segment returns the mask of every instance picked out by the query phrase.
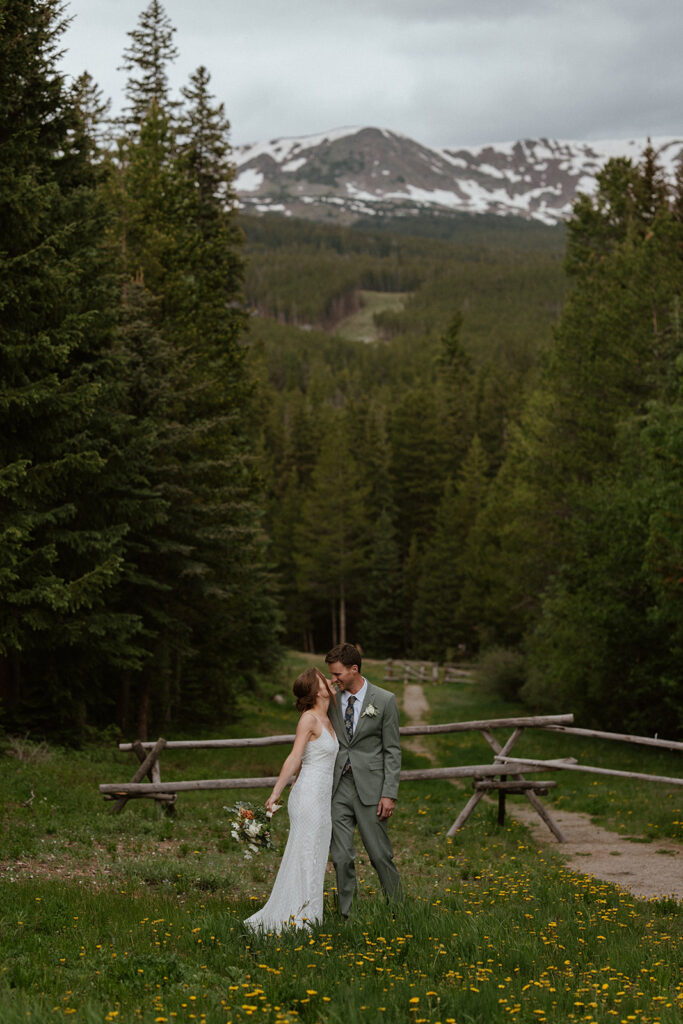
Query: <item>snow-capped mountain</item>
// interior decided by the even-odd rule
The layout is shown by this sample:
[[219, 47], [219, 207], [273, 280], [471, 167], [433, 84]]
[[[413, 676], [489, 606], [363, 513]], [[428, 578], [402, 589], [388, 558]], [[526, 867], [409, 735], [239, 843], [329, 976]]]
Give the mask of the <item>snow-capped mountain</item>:
[[[376, 214], [408, 215], [424, 209], [469, 213], [512, 214], [553, 224], [565, 219], [578, 192], [592, 192], [596, 174], [610, 157], [625, 156], [637, 163], [647, 144], [647, 139], [597, 142], [561, 141], [542, 138], [474, 147], [433, 149], [390, 130], [369, 127], [339, 129], [315, 136], [277, 139], [269, 142], [236, 147], [233, 152], [236, 170], [235, 186], [240, 204], [246, 212], [273, 212], [305, 218], [349, 223], [360, 217]], [[667, 173], [672, 175], [683, 156], [683, 138], [655, 138], [650, 141]]]

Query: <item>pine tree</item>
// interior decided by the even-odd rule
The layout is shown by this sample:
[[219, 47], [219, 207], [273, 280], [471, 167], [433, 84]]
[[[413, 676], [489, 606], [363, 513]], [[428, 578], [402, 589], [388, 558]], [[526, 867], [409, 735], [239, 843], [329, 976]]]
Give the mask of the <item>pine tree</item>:
[[518, 374], [505, 373], [500, 366], [490, 361], [478, 368], [473, 386], [475, 411], [474, 416], [474, 431], [480, 439], [487, 458], [490, 473], [495, 473], [502, 463], [508, 447], [510, 423], [518, 422], [522, 404], [523, 386]]
[[[189, 265], [193, 287], [188, 294], [188, 308], [182, 320], [182, 345], [196, 369], [192, 374], [194, 388], [188, 397], [187, 414], [196, 434], [192, 450], [193, 533], [197, 560], [207, 567], [192, 603], [196, 637], [202, 636], [201, 686], [214, 693], [219, 678], [225, 691], [226, 665], [242, 671], [271, 664], [274, 657], [276, 620], [272, 584], [266, 566], [266, 542], [261, 529], [264, 500], [251, 449], [253, 445], [250, 407], [254, 388], [246, 374], [245, 351], [239, 339], [246, 325], [242, 299], [243, 261], [238, 249], [243, 237], [235, 225], [231, 187], [234, 170], [229, 161], [229, 127], [222, 104], [216, 105], [209, 89], [210, 78], [205, 68], [199, 67], [182, 93], [187, 102], [181, 124], [180, 164], [187, 174], [193, 200], [186, 219], [193, 236]], [[216, 667], [214, 686], [206, 667], [209, 658]]]
[[441, 419], [433, 390], [425, 387], [412, 389], [397, 403], [392, 412], [389, 428], [391, 451], [390, 469], [392, 489], [397, 510], [397, 524], [404, 558], [413, 534], [421, 544], [429, 535], [447, 474], [448, 452], [445, 446]]
[[508, 488], [504, 495], [498, 486], [493, 493], [505, 505], [495, 576], [499, 619], [515, 623], [516, 639], [540, 615], [543, 592], [559, 567], [573, 560], [573, 520], [590, 515], [592, 487], [618, 470], [618, 439], [624, 422], [644, 414], [651, 399], [671, 392], [675, 342], [673, 330], [675, 300], [680, 288], [675, 222], [669, 198], [650, 153], [642, 166], [636, 169], [627, 161], [611, 161], [599, 176], [596, 197], [580, 199], [568, 227], [567, 267], [576, 281], [556, 333], [556, 343], [541, 380], [527, 403], [519, 429], [513, 432], [508, 457], [511, 471], [504, 473]]
[[78, 119], [73, 142], [74, 148], [82, 151], [89, 166], [92, 170], [105, 162], [113, 141], [108, 118], [112, 101], [104, 98], [101, 88], [87, 71], [76, 78], [72, 86], [70, 99], [77, 111]]
[[[234, 167], [230, 160], [231, 149], [229, 141], [230, 124], [226, 117], [224, 103], [216, 104], [210, 89], [210, 74], [204, 66], [200, 66], [191, 76], [188, 85], [181, 90], [185, 103], [180, 120], [179, 128], [181, 145], [186, 155], [190, 173], [196, 184], [198, 210], [206, 213], [205, 228], [209, 231], [215, 231], [215, 213], [234, 203], [234, 196], [231, 190], [231, 183], [234, 176]], [[237, 234], [230, 218], [231, 231]]]
[[[464, 636], [464, 643], [473, 651], [495, 644], [518, 643], [530, 611], [510, 581], [517, 582], [518, 574], [517, 563], [524, 560], [527, 549], [526, 544], [521, 548], [513, 546], [509, 534], [510, 523], [514, 521], [514, 511], [509, 504], [509, 496], [513, 489], [517, 466], [509, 455], [488, 487], [484, 501], [468, 534], [461, 560], [462, 584], [456, 616]], [[524, 597], [527, 601], [538, 597], [530, 586]]]
[[[515, 544], [520, 554], [510, 592], [520, 598], [523, 573], [537, 605], [526, 623], [530, 676], [522, 695], [539, 707], [562, 698], [587, 722], [611, 721], [624, 729], [657, 729], [663, 713], [674, 719], [680, 716], [681, 700], [673, 665], [677, 658], [673, 609], [661, 581], [674, 579], [679, 555], [670, 485], [676, 474], [676, 428], [660, 432], [654, 423], [674, 425], [680, 337], [678, 306], [681, 287], [680, 232], [675, 206], [650, 149], [637, 169], [620, 162], [608, 167], [595, 202], [581, 202], [571, 229], [568, 256], [577, 283], [558, 331], [558, 343], [533, 420], [528, 414], [517, 453], [519, 471], [508, 499], [508, 533], [500, 550], [509, 560]], [[667, 479], [664, 484], [660, 460], [669, 445]]]
[[665, 717], [671, 728], [681, 712], [680, 693], [676, 709], [671, 688], [672, 676], [662, 686], [662, 677], [673, 667], [667, 623], [653, 619], [654, 594], [643, 569], [649, 501], [643, 489], [624, 476], [595, 484], [587, 498], [591, 514], [572, 521], [574, 558], [560, 569], [544, 595], [542, 615], [526, 640], [530, 676], [520, 695], [535, 708], [570, 708], [581, 722], [597, 727], [647, 733], [660, 730]]
[[206, 69], [196, 72], [184, 94], [188, 103], [179, 119], [166, 90], [165, 61], [172, 57], [171, 28], [160, 5], [152, 3], [143, 15], [127, 56], [131, 110], [143, 119], [121, 140], [118, 176], [121, 248], [124, 272], [124, 312], [130, 365], [129, 398], [131, 413], [153, 440], [147, 479], [162, 505], [161, 515], [130, 533], [137, 575], [130, 575], [126, 599], [144, 621], [150, 652], [144, 674], [130, 679], [130, 700], [138, 707], [138, 733], [145, 734], [152, 716], [165, 723], [179, 699], [197, 715], [213, 715], [227, 708], [240, 675], [275, 657], [276, 614], [265, 559], [259, 484], [251, 454], [251, 391], [239, 336], [245, 325], [241, 304], [242, 261], [237, 250], [241, 238], [231, 212], [228, 123], [209, 93]]
[[0, 217], [3, 321], [0, 335], [2, 528], [0, 558], [3, 676], [5, 705], [16, 723], [39, 728], [67, 729], [73, 739], [87, 717], [87, 706], [106, 704], [106, 695], [92, 682], [92, 673], [108, 663], [136, 657], [128, 642], [139, 627], [134, 616], [111, 608], [110, 596], [122, 573], [126, 524], [120, 507], [103, 508], [103, 496], [112, 492], [109, 470], [117, 449], [108, 431], [119, 423], [115, 393], [118, 364], [114, 349], [113, 278], [106, 249], [102, 246], [103, 214], [97, 192], [100, 176], [92, 161], [94, 146], [86, 123], [57, 70], [58, 42], [65, 25], [60, 2], [5, 2], [3, 30], [0, 46], [0, 133], [4, 140], [0, 182]]
[[128, 33], [131, 41], [124, 53], [121, 69], [128, 73], [125, 91], [129, 106], [126, 111], [126, 119], [134, 133], [144, 122], [152, 106], [170, 113], [174, 106], [170, 93], [167, 66], [178, 58], [179, 52], [173, 41], [175, 29], [159, 0], [150, 0], [148, 7], [140, 14], [137, 27]]
[[414, 611], [422, 569], [422, 553], [417, 534], [412, 534], [407, 554], [403, 560], [402, 571], [402, 584], [403, 606], [402, 615], [403, 637], [403, 650], [410, 653], [414, 650], [418, 638], [414, 637], [412, 629]]
[[646, 678], [650, 690], [639, 703], [639, 711], [652, 706], [653, 689], [658, 695], [656, 705], [660, 720], [665, 717], [669, 724], [669, 735], [683, 735], [683, 685], [679, 670], [683, 653], [683, 519], [681, 504], [681, 493], [683, 486], [683, 395], [680, 391], [675, 400], [669, 404], [654, 402], [641, 432], [642, 458], [638, 464], [644, 468], [638, 491], [647, 496], [646, 507], [650, 510], [644, 547], [643, 571], [653, 597], [648, 613], [652, 641], [655, 636], [661, 638], [658, 646], [649, 645], [647, 653], [650, 670]]
[[363, 589], [361, 616], [358, 634], [366, 655], [376, 658], [397, 657], [404, 653], [403, 603], [404, 605], [402, 570], [398, 543], [390, 509], [387, 505], [380, 514], [371, 535], [367, 566], [367, 581]]
[[438, 359], [439, 384], [443, 403], [442, 431], [443, 443], [450, 456], [448, 471], [453, 476], [458, 472], [472, 439], [474, 415], [474, 397], [472, 387], [473, 374], [470, 360], [463, 346], [461, 339], [463, 315], [459, 312], [452, 320], [441, 340], [441, 347]]
[[182, 217], [189, 188], [177, 170], [175, 159], [175, 136], [169, 113], [153, 99], [146, 108], [141, 100], [139, 108], [145, 110], [144, 119], [129, 136], [120, 139], [111, 208], [120, 240], [122, 284], [121, 311], [128, 364], [126, 408], [149, 447], [146, 465], [140, 467], [158, 503], [158, 517], [134, 521], [128, 538], [131, 566], [121, 600], [140, 617], [148, 640], [144, 672], [129, 675], [122, 696], [122, 718], [130, 729], [133, 713], [138, 736], [146, 738], [151, 718], [158, 718], [160, 727], [169, 714], [181, 665], [193, 652], [190, 631], [185, 621], [182, 590], [177, 584], [190, 570], [193, 543], [186, 526], [191, 493], [183, 472], [189, 460], [190, 435], [184, 414], [188, 388], [187, 373], [176, 341], [175, 318], [185, 302], [182, 262], [184, 221]]
[[312, 477], [310, 489], [302, 504], [300, 522], [295, 539], [299, 586], [313, 604], [323, 602], [330, 615], [332, 644], [349, 638], [351, 625], [350, 608], [360, 596], [367, 541], [367, 527], [365, 505], [366, 491], [358, 485], [359, 474], [357, 465], [349, 448], [344, 412], [330, 416], [318, 460]]
[[473, 639], [469, 630], [464, 629], [459, 620], [460, 603], [466, 572], [466, 555], [470, 532], [483, 505], [487, 487], [487, 462], [480, 439], [475, 435], [466, 458], [463, 463], [456, 490], [449, 478], [436, 515], [434, 531], [425, 549], [417, 593], [413, 611], [413, 647], [419, 655], [438, 660], [452, 659], [455, 647], [465, 642], [471, 645]]
[[460, 640], [457, 631], [455, 615], [460, 589], [458, 570], [459, 558], [465, 539], [462, 527], [457, 495], [454, 491], [452, 480], [448, 478], [435, 518], [434, 530], [425, 548], [420, 567], [420, 575], [412, 615], [413, 652], [418, 656], [437, 660], [452, 660], [452, 650]]

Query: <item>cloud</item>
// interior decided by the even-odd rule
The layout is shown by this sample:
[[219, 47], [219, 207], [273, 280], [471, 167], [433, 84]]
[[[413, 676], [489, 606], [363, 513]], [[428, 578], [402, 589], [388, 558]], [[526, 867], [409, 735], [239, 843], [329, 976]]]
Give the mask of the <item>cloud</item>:
[[[531, 136], [586, 137], [679, 133], [683, 67], [678, 51], [683, 27], [683, 4], [678, 0], [658, 0], [655, 13], [649, 0], [447, 0], [294, 0], [253, 0], [248, 4], [211, 0], [167, 0], [165, 8], [177, 30], [175, 40], [181, 55], [170, 76], [178, 87], [201, 62], [210, 69], [215, 95], [224, 102], [236, 142], [317, 132], [343, 125], [373, 124], [398, 130], [430, 145], [454, 145]], [[115, 70], [144, 3], [136, 0], [72, 0], [70, 8], [77, 17], [66, 39], [72, 46], [66, 65], [76, 73], [87, 67], [118, 106], [124, 77]]]

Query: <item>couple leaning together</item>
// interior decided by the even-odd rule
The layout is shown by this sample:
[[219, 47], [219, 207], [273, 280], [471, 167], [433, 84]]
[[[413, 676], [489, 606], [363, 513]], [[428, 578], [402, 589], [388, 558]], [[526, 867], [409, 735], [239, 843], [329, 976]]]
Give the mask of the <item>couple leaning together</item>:
[[281, 932], [284, 927], [305, 927], [322, 921], [324, 878], [329, 851], [336, 871], [339, 909], [344, 918], [350, 914], [356, 892], [354, 837], [356, 826], [388, 899], [401, 900], [401, 886], [387, 829], [397, 796], [401, 759], [398, 710], [394, 695], [369, 683], [361, 674], [361, 656], [353, 644], [341, 643], [326, 655], [331, 681], [316, 669], [309, 669], [295, 680], [293, 689], [300, 715], [295, 741], [265, 806], [272, 811], [292, 775], [296, 776], [288, 803], [291, 830], [269, 901], [245, 922], [251, 929]]

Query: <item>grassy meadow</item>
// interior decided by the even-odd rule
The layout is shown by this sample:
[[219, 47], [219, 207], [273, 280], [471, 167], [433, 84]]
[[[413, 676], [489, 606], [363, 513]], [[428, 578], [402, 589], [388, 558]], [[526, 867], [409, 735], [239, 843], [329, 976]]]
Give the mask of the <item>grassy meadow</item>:
[[[131, 1022], [279, 1022], [479, 1024], [490, 1022], [678, 1023], [683, 1015], [683, 913], [674, 899], [643, 902], [614, 886], [568, 871], [555, 851], [542, 848], [509, 815], [504, 828], [497, 827], [495, 803], [481, 803], [456, 838], [445, 834], [469, 794], [469, 784], [404, 783], [391, 832], [406, 892], [405, 903], [394, 913], [384, 904], [365, 854], [358, 856], [360, 895], [356, 915], [345, 924], [334, 909], [334, 873], [329, 873], [325, 922], [311, 932], [253, 938], [241, 922], [266, 897], [278, 866], [280, 851], [266, 851], [249, 860], [230, 838], [225, 804], [266, 797], [261, 791], [181, 793], [173, 819], [148, 800], [132, 802], [116, 817], [97, 792], [98, 783], [129, 780], [137, 763], [132, 755], [119, 752], [113, 739], [77, 752], [57, 749], [23, 739], [5, 738], [0, 759], [0, 1020], [5, 1024], [22, 1021]], [[652, 845], [654, 868], [659, 837], [683, 840], [683, 792], [677, 787], [566, 773], [548, 800], [560, 807], [590, 812], [598, 823]], [[586, 763], [680, 777], [680, 755], [547, 733], [525, 734], [514, 749], [521, 756], [575, 756]], [[163, 779], [275, 774], [285, 753], [284, 746], [251, 750], [166, 752], [161, 763]], [[216, 737], [293, 732], [296, 715], [289, 703], [281, 707], [271, 699], [311, 658], [292, 654], [281, 677], [243, 700], [241, 721], [215, 728]], [[475, 686], [429, 684], [424, 687], [434, 723], [517, 714], [517, 708], [480, 695]], [[478, 733], [426, 738], [437, 765], [489, 762], [492, 752]], [[287, 820], [284, 812], [274, 818], [279, 850], [286, 840]], [[426, 759], [405, 749], [404, 768], [427, 765]], [[371, 680], [382, 683], [382, 665], [370, 662], [364, 668]], [[389, 684], [400, 698], [403, 684]]]
[[351, 341], [368, 342], [379, 340], [380, 334], [374, 320], [375, 314], [389, 310], [394, 311], [402, 310], [407, 297], [407, 293], [397, 292], [383, 292], [367, 290], [361, 290], [361, 307], [358, 312], [343, 320], [335, 329], [335, 333]]

